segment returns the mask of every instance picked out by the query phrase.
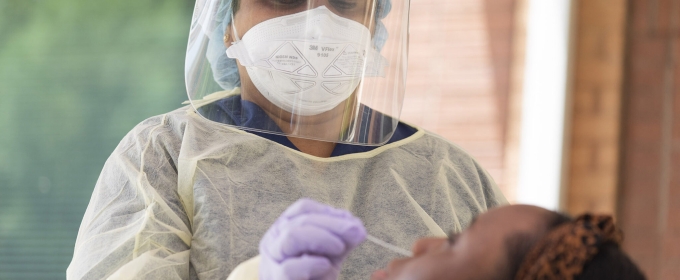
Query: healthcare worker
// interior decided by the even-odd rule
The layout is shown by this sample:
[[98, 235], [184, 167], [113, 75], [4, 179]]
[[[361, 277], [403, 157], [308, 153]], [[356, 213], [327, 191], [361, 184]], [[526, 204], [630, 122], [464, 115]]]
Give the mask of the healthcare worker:
[[[80, 227], [73, 258], [67, 272], [67, 279], [225, 279], [237, 265], [257, 255], [259, 241], [287, 207], [303, 196], [348, 211], [362, 221], [368, 233], [396, 246], [407, 248], [420, 236], [445, 236], [445, 230], [461, 231], [476, 214], [507, 202], [486, 171], [463, 150], [438, 136], [399, 121], [405, 87], [407, 61], [409, 0], [197, 0], [191, 25], [185, 65], [185, 76], [190, 105], [143, 121], [127, 134], [105, 164]], [[362, 243], [345, 257], [339, 279], [361, 279], [399, 255], [371, 243]]]

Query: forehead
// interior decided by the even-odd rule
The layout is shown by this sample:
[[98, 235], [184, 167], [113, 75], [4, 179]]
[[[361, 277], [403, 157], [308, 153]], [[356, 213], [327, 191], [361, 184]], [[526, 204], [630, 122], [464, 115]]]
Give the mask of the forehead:
[[311, 5], [324, 5], [336, 3], [355, 4], [373, 4], [386, 5], [393, 0], [234, 0], [230, 2], [232, 5], [245, 4], [255, 4], [259, 3], [264, 4], [268, 3], [277, 4], [290, 4], [290, 5], [303, 3], [307, 3]]
[[364, 25], [372, 30], [375, 23], [378, 18], [383, 18], [391, 9], [389, 4], [392, 0], [235, 0], [232, 6], [232, 10], [234, 17], [234, 22], [238, 29], [239, 33], [244, 33], [253, 26], [264, 21], [274, 18], [296, 14], [324, 6], [337, 16], [357, 22]]
[[533, 206], [523, 205], [512, 205], [493, 209], [476, 217], [475, 222], [479, 226], [495, 228], [496, 230], [509, 229], [524, 231], [534, 231], [546, 227], [552, 212], [545, 209]]

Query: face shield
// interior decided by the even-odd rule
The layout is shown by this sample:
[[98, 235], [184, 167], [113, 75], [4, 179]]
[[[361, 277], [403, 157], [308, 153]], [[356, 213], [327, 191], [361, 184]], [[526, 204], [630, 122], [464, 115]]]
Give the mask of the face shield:
[[360, 145], [379, 145], [388, 141], [396, 129], [401, 111], [406, 78], [409, 0], [198, 0], [194, 10], [186, 58], [185, 77], [189, 99], [196, 112], [209, 120], [246, 130], [324, 141]]

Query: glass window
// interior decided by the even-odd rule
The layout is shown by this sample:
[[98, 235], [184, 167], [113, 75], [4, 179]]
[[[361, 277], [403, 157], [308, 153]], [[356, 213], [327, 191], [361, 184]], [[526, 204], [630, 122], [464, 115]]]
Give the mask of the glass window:
[[187, 98], [184, 83], [184, 59], [193, 1], [181, 0], [149, 1], [91, 1], [71, 0], [49, 1], [23, 0], [0, 0], [0, 279], [63, 279], [72, 255], [78, 228], [98, 176], [106, 159], [124, 135], [143, 119], [175, 109]]

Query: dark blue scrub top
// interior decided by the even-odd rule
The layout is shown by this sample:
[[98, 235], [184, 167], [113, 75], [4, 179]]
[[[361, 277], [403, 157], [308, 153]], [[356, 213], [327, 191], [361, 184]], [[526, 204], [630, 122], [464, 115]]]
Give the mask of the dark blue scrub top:
[[[232, 125], [244, 127], [258, 128], [271, 131], [281, 132], [280, 128], [274, 123], [260, 107], [250, 101], [242, 100], [240, 95], [236, 95], [218, 101], [210, 105], [199, 108], [201, 114], [212, 120]], [[368, 152], [380, 146], [365, 146], [337, 143], [331, 155], [331, 157], [357, 153]], [[245, 131], [275, 142], [298, 151], [300, 150], [285, 136], [254, 131], [244, 130]], [[414, 134], [418, 130], [401, 122], [399, 122], [394, 133], [387, 144], [395, 142], [406, 138]], [[362, 114], [380, 114], [379, 118], [361, 118], [362, 120], [375, 119], [382, 119], [383, 115], [367, 107], [363, 107]], [[368, 129], [368, 123], [362, 123], [360, 129]]]

